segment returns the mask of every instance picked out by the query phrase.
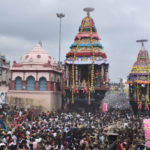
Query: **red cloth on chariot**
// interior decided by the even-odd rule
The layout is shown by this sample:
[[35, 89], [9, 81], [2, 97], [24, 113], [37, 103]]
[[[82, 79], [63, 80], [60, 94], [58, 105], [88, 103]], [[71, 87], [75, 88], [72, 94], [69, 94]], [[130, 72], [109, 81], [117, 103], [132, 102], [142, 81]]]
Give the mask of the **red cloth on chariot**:
[[88, 91], [87, 87], [84, 87], [83, 92], [87, 94], [88, 92]]
[[142, 104], [140, 102], [138, 105], [138, 109], [142, 109]]
[[75, 93], [77, 93], [78, 95], [79, 91], [77, 87], [75, 89]]
[[145, 110], [149, 110], [149, 105], [147, 104], [145, 104]]

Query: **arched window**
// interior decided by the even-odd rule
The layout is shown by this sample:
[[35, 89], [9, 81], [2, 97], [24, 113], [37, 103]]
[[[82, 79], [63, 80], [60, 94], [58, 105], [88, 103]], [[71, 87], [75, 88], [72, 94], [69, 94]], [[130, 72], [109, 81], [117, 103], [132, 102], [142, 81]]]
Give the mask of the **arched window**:
[[34, 77], [30, 76], [29, 76], [26, 81], [26, 89], [30, 91], [34, 91], [35, 89], [35, 81]]
[[21, 77], [16, 77], [15, 82], [15, 89], [18, 90], [22, 90], [22, 81]]
[[46, 78], [42, 77], [41, 77], [39, 81], [39, 87], [40, 91], [46, 91], [47, 89], [47, 83]]

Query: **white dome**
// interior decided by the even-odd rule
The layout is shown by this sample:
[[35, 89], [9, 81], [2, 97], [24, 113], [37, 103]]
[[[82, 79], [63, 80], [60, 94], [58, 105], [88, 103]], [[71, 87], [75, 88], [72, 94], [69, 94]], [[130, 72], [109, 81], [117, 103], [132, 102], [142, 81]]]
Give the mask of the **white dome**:
[[21, 56], [20, 63], [23, 64], [44, 64], [50, 62], [51, 64], [55, 64], [56, 63], [55, 59], [48, 54], [42, 47], [40, 44], [36, 44], [35, 47], [32, 48], [27, 54], [22, 57]]

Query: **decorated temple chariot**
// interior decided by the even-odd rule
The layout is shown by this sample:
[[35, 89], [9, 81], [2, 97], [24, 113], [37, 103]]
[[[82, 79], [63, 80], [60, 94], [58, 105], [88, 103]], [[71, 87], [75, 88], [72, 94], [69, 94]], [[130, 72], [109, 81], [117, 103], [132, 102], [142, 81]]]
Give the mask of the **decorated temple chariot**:
[[150, 101], [149, 102], [150, 98], [150, 61], [148, 51], [145, 49], [144, 44], [147, 40], [139, 40], [136, 42], [141, 42], [142, 44], [141, 50], [139, 51], [137, 59], [132, 68], [130, 73], [128, 77], [127, 84], [129, 84], [129, 100], [133, 110], [135, 113], [142, 112], [147, 112], [149, 111]]
[[66, 55], [65, 65], [64, 72], [64, 101], [68, 104], [74, 104], [74, 107], [76, 103], [77, 103], [84, 107], [87, 104], [92, 104], [90, 105], [96, 104], [97, 106], [99, 105], [101, 100], [104, 98], [105, 94], [109, 87], [108, 69], [109, 65], [107, 60], [107, 56], [104, 51], [104, 48], [100, 41], [101, 40], [97, 33], [97, 32], [93, 18], [90, 15], [90, 11], [94, 11], [93, 10], [92, 8], [86, 8], [83, 10], [87, 12], [87, 16], [83, 19], [79, 28], [79, 32], [78, 33], [75, 37], [74, 39], [74, 43], [70, 46], [70, 50]]

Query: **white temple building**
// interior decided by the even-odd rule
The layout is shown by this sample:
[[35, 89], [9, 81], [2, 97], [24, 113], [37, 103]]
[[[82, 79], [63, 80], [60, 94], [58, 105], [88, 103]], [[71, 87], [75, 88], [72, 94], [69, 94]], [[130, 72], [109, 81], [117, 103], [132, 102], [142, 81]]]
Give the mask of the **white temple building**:
[[18, 64], [15, 60], [11, 69], [11, 88], [8, 93], [8, 102], [13, 105], [17, 105], [24, 108], [29, 108], [33, 107], [42, 109], [42, 111], [48, 111], [57, 110], [61, 109], [61, 81], [62, 71], [54, 58], [47, 53], [42, 47], [42, 45], [40, 42], [34, 46], [30, 51], [20, 58], [20, 62]]

